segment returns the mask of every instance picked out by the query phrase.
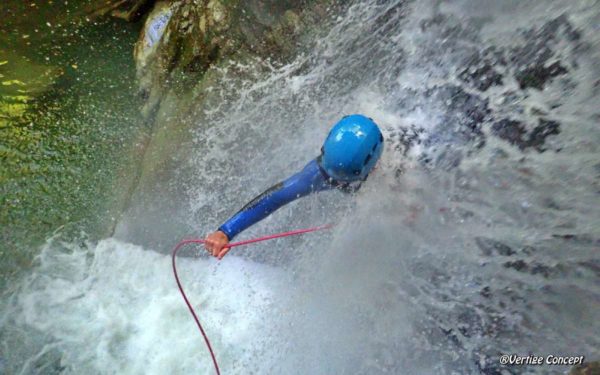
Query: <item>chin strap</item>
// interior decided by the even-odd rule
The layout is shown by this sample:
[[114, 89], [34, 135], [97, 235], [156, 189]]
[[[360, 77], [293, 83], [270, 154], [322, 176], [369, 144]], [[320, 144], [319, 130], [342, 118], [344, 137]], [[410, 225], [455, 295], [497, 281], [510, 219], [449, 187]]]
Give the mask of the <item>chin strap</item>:
[[[179, 249], [185, 245], [192, 244], [202, 244], [206, 241], [202, 239], [184, 239], [175, 246], [172, 251], [172, 267], [175, 279], [181, 294], [200, 331], [203, 337], [212, 359], [216, 373], [220, 375], [220, 372], [216, 358], [209, 340], [199, 320], [199, 319], [185, 293], [182, 285], [179, 279], [176, 267], [176, 255]], [[329, 229], [334, 226], [331, 223], [326, 225], [304, 229], [295, 230], [271, 235], [258, 238], [241, 241], [228, 244], [226, 247], [230, 248], [268, 240], [307, 233], [322, 230]]]

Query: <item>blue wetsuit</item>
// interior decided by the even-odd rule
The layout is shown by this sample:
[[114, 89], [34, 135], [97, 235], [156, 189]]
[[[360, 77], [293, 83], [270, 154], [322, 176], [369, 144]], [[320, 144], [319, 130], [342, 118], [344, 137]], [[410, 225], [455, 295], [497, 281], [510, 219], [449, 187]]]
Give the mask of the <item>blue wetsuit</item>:
[[331, 179], [319, 165], [319, 158], [311, 161], [299, 172], [270, 188], [254, 199], [245, 206], [222, 225], [218, 229], [225, 233], [229, 240], [241, 232], [264, 218], [284, 205], [294, 200], [315, 192], [337, 188], [347, 192], [351, 191], [355, 191], [359, 188], [360, 184], [352, 186], [353, 185], [339, 183]]

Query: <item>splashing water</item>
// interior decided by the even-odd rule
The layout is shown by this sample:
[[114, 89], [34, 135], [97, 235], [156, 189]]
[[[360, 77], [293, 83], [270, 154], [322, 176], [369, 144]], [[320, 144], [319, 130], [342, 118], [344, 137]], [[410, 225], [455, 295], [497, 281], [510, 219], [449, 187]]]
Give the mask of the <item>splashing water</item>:
[[[332, 232], [237, 250], [221, 262], [199, 259], [180, 259], [181, 275], [213, 343], [223, 373], [358, 374], [501, 374], [500, 353], [585, 355], [590, 361], [600, 356], [600, 235], [599, 186], [598, 75], [600, 7], [589, 1], [507, 2], [485, 1], [418, 2], [366, 1], [350, 3], [328, 29], [289, 65], [275, 66], [265, 61], [222, 69], [221, 87], [213, 87], [221, 101], [198, 106], [203, 116], [195, 131], [194, 150], [180, 167], [186, 210], [189, 223], [209, 230], [258, 192], [314, 158], [331, 124], [345, 113], [367, 113], [385, 129], [386, 147], [379, 169], [353, 198], [331, 191], [295, 202], [247, 231], [247, 237], [331, 221], [339, 222]], [[210, 373], [210, 359], [180, 298], [169, 270], [168, 248], [161, 254], [113, 239], [82, 247], [49, 241], [39, 257], [38, 264], [3, 304], [3, 325], [12, 327], [2, 350], [8, 364], [26, 358], [20, 373]], [[510, 367], [512, 373], [550, 373], [563, 367]]]

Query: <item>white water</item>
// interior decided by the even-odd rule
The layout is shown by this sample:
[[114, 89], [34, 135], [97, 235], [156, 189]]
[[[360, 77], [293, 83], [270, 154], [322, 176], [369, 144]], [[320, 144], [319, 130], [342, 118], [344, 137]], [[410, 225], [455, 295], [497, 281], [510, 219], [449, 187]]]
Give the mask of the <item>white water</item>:
[[[22, 312], [14, 323], [50, 334], [51, 338], [39, 353], [24, 364], [21, 373], [53, 373], [58, 366], [53, 351], [60, 351], [62, 355], [60, 362], [68, 373], [116, 373], [151, 374], [205, 372], [212, 369], [212, 363], [206, 360], [208, 354], [175, 284], [172, 273], [170, 257], [114, 240], [108, 239], [88, 248], [71, 245], [52, 243], [45, 246], [37, 260], [39, 265], [21, 286], [24, 292], [12, 297], [10, 303], [20, 307]], [[203, 321], [228, 371], [253, 363], [249, 350], [236, 350], [268, 329], [268, 316], [277, 312], [279, 290], [290, 280], [282, 271], [231, 256], [228, 262], [186, 258], [178, 259], [178, 268], [190, 299], [198, 306]], [[39, 361], [43, 355], [54, 361]], [[260, 350], [256, 344], [252, 350]], [[221, 292], [226, 287], [230, 292]], [[41, 337], [32, 337], [37, 342]]]
[[[265, 62], [224, 71], [219, 90], [224, 100], [206, 114], [210, 128], [199, 122], [195, 140], [198, 152], [190, 157], [181, 174], [193, 173], [185, 184], [188, 222], [208, 231], [254, 195], [315, 157], [328, 128], [344, 113], [367, 113], [382, 126], [388, 139], [380, 167], [354, 198], [332, 191], [295, 202], [249, 230], [246, 237], [327, 222], [339, 223], [333, 231], [238, 250], [220, 262], [196, 258], [179, 259], [180, 273], [212, 341], [224, 373], [321, 374], [500, 374], [499, 353], [585, 355], [589, 360], [600, 359], [600, 311], [598, 173], [600, 135], [597, 110], [600, 46], [596, 36], [600, 17], [598, 4], [590, 1], [413, 3], [364, 1], [353, 4], [320, 39], [288, 66], [274, 67]], [[43, 250], [36, 267], [3, 305], [5, 334], [2, 352], [9, 364], [26, 357], [20, 373], [155, 373], [210, 373], [210, 358], [172, 279], [169, 256], [112, 239], [84, 247], [50, 242]], [[560, 34], [551, 45], [553, 56], [569, 68], [569, 74], [556, 78], [542, 90], [521, 90], [513, 76], [514, 65], [500, 68], [504, 83], [480, 93], [457, 78], [469, 54], [490, 47], [517, 47], [524, 44], [523, 31], [538, 28], [562, 14], [582, 34], [579, 48]], [[491, 134], [491, 123], [507, 117], [535, 126], [541, 111], [543, 117], [560, 122], [560, 134], [546, 138], [547, 152], [523, 151]], [[481, 125], [486, 144], [479, 150], [459, 126], [470, 109], [466, 105], [450, 112], [452, 98], [440, 94], [449, 83], [489, 100], [490, 116]], [[411, 126], [421, 127], [420, 142], [406, 152], [393, 133]], [[505, 255], [493, 247], [488, 255], [476, 244], [478, 236], [508, 245], [515, 254]], [[567, 370], [560, 367], [509, 368], [516, 373], [552, 373]], [[506, 263], [520, 261], [525, 265], [520, 271]], [[578, 234], [574, 240], [556, 236]]]

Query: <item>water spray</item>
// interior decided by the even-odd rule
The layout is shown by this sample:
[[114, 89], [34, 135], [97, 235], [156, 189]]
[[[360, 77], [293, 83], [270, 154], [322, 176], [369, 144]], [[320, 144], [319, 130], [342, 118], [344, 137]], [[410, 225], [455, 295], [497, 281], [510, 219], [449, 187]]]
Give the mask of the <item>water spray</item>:
[[[175, 246], [172, 251], [172, 266], [174, 275], [180, 292], [201, 333], [212, 358], [215, 370], [218, 375], [220, 375], [220, 371], [217, 360], [207, 335], [203, 328], [195, 311], [186, 295], [179, 279], [176, 267], [176, 255], [179, 249], [184, 246], [190, 244], [202, 244], [206, 241], [202, 239], [184, 239]], [[330, 224], [321, 226], [296, 230], [275, 234], [228, 244], [225, 248], [231, 248], [258, 242], [307, 233], [322, 230], [329, 229], [334, 225]]]

